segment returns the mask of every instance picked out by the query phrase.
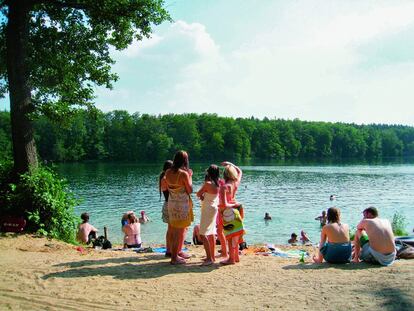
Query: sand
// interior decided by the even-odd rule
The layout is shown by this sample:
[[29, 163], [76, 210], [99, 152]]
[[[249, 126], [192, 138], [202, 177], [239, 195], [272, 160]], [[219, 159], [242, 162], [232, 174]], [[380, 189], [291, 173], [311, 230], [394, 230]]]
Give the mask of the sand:
[[[57, 241], [25, 235], [7, 235], [0, 236], [0, 310], [216, 310], [221, 307], [225, 310], [383, 310], [414, 310], [414, 260], [400, 260], [390, 267], [380, 267], [363, 263], [342, 265], [319, 264], [299, 263], [298, 259], [283, 259], [278, 257], [249, 254], [241, 256], [241, 263], [234, 266], [219, 266], [200, 267], [203, 250], [200, 246], [190, 246], [190, 252], [193, 256], [185, 266], [171, 266], [168, 260], [159, 254], [87, 249], [81, 252], [72, 245]], [[313, 252], [312, 247], [307, 247], [308, 251]]]

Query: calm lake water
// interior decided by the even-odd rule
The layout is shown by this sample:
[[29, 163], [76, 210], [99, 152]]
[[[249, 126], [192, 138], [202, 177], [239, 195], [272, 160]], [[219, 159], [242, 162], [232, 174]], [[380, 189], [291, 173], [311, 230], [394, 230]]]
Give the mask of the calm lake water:
[[[342, 213], [342, 221], [354, 228], [360, 219], [362, 210], [371, 205], [378, 207], [381, 216], [391, 220], [395, 212], [399, 212], [406, 217], [408, 231], [412, 232], [414, 225], [414, 164], [409, 164], [380, 165], [285, 165], [241, 166], [244, 174], [237, 198], [245, 207], [245, 224], [247, 231], [246, 240], [249, 244], [266, 242], [284, 244], [292, 232], [299, 234], [302, 229], [306, 231], [312, 240], [317, 242], [320, 235], [319, 223], [313, 219], [322, 211], [334, 205], [340, 208]], [[162, 202], [159, 198], [158, 187], [158, 176], [161, 166], [130, 164], [95, 163], [61, 164], [58, 168], [59, 172], [68, 179], [70, 187], [78, 198], [83, 200], [75, 210], [78, 215], [86, 211], [90, 213], [90, 222], [103, 233], [103, 227], [107, 225], [111, 242], [121, 242], [123, 236], [120, 222], [122, 214], [130, 209], [138, 212], [144, 209], [152, 221], [142, 226], [142, 236], [144, 243], [163, 243], [165, 234], [166, 226], [161, 219], [161, 210]], [[192, 164], [194, 192], [200, 188], [207, 165]], [[193, 193], [193, 200], [195, 204], [195, 223], [199, 223], [200, 211], [199, 202]], [[273, 219], [266, 222], [263, 219], [265, 212], [269, 212]], [[328, 199], [331, 193], [337, 195], [337, 199], [332, 202]], [[187, 240], [191, 240], [190, 229]]]

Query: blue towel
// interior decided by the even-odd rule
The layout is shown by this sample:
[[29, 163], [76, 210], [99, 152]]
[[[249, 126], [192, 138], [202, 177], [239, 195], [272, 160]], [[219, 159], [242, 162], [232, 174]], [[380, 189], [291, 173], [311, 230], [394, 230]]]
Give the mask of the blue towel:
[[[156, 248], [153, 248], [153, 252], [156, 253], [160, 253], [165, 254], [166, 252], [166, 247], [160, 247]], [[186, 251], [188, 250], [187, 248], [183, 248], [182, 251]]]

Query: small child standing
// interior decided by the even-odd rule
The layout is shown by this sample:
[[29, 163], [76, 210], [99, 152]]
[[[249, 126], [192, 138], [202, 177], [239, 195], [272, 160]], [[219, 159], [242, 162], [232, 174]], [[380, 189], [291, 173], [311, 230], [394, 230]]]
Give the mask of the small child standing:
[[223, 174], [225, 184], [220, 186], [219, 193], [219, 203], [220, 213], [222, 214], [223, 228], [224, 233], [228, 247], [229, 258], [220, 262], [223, 264], [234, 264], [239, 261], [239, 244], [245, 232], [243, 222], [244, 214], [242, 205], [236, 202], [235, 195], [240, 184], [242, 173], [241, 169], [229, 162], [226, 161], [221, 164], [225, 167]]
[[220, 170], [217, 165], [212, 165], [208, 168], [204, 184], [197, 193], [197, 197], [201, 200], [201, 212], [199, 232], [202, 238], [206, 254], [206, 261], [201, 265], [212, 265], [215, 261], [215, 243], [216, 225], [216, 221], [218, 210], [219, 179]]
[[93, 226], [89, 223], [89, 214], [87, 213], [82, 213], [81, 216], [83, 223], [79, 225], [79, 226], [77, 234], [77, 239], [78, 241], [83, 243], [90, 244], [92, 241], [92, 239], [96, 239], [98, 230]]
[[140, 230], [140, 224], [136, 216], [132, 213], [128, 214], [127, 218], [128, 220], [128, 224], [124, 225], [122, 229], [125, 234], [124, 241], [128, 249], [129, 248], [140, 248], [142, 243], [141, 241]]

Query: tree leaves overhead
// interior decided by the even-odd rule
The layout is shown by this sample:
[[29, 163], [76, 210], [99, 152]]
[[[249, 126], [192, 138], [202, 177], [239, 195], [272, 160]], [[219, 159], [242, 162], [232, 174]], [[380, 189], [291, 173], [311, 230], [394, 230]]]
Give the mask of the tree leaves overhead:
[[[110, 50], [111, 46], [118, 50], [126, 48], [134, 39], [140, 40], [151, 35], [152, 27], [170, 19], [162, 0], [102, 0], [98, 1], [80, 0], [33, 0], [30, 24], [30, 34], [28, 46], [30, 81], [34, 106], [37, 112], [59, 120], [63, 119], [75, 109], [82, 106], [92, 108], [94, 97], [94, 88], [99, 85], [110, 89], [118, 77], [110, 70], [115, 61], [110, 57]], [[0, 95], [6, 92], [5, 44], [1, 44], [0, 49]], [[6, 5], [3, 9], [0, 21], [0, 42], [5, 43], [5, 26], [7, 22], [7, 1], [1, 1], [0, 7]]]

